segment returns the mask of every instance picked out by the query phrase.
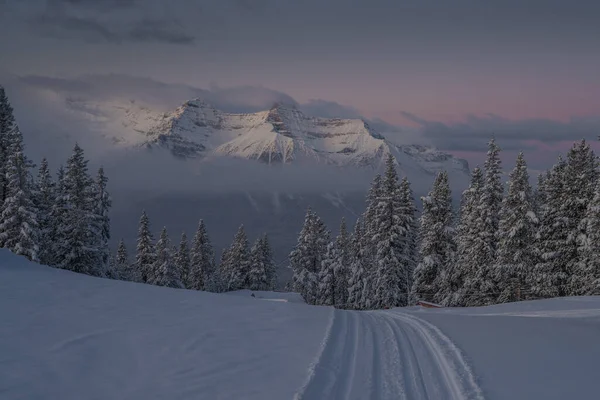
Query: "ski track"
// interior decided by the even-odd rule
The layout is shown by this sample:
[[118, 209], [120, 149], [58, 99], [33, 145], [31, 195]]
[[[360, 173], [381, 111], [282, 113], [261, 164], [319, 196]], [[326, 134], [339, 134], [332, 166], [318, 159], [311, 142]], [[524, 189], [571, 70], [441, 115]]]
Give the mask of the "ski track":
[[458, 348], [437, 328], [429, 323], [400, 310], [367, 312], [334, 310], [334, 320], [326, 340], [326, 344], [308, 382], [298, 395], [296, 399], [309, 400], [329, 399], [334, 400], [398, 399], [413, 400], [423, 399], [483, 400], [483, 395], [469, 367]]

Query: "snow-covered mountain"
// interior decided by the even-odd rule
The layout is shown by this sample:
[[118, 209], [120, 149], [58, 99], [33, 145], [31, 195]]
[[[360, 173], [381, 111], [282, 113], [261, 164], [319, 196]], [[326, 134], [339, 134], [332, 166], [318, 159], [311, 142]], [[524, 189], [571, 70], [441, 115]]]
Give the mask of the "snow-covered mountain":
[[308, 116], [293, 106], [276, 104], [271, 109], [254, 113], [227, 113], [215, 108], [201, 99], [189, 100], [172, 112], [158, 112], [134, 102], [107, 103], [76, 105], [78, 111], [84, 110], [99, 120], [111, 124], [103, 131], [114, 142], [123, 146], [167, 149], [177, 157], [203, 159], [210, 155], [221, 155], [259, 161], [268, 164], [321, 164], [325, 165], [379, 168], [390, 152], [395, 155], [399, 165], [431, 174], [443, 169], [468, 174], [468, 165], [465, 161], [423, 145], [397, 144], [389, 140], [370, 126], [368, 122], [362, 119], [320, 118]]

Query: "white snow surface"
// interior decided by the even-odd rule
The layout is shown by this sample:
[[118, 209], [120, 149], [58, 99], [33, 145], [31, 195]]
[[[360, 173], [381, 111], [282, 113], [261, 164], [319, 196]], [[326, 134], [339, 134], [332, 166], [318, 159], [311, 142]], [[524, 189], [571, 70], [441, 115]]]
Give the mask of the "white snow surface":
[[477, 308], [453, 309], [427, 309], [418, 307], [368, 312], [347, 311], [303, 305], [297, 295], [288, 293], [239, 291], [220, 295], [93, 278], [31, 263], [0, 249], [0, 399], [299, 399], [307, 400], [336, 399], [586, 399], [597, 398], [600, 320], [600, 296], [544, 300]]

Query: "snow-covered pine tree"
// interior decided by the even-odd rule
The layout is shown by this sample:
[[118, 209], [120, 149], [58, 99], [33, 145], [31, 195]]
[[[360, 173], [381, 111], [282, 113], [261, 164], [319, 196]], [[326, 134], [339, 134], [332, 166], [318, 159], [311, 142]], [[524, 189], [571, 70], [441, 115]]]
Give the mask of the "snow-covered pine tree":
[[55, 186], [49, 168], [47, 160], [44, 158], [41, 162], [37, 179], [37, 190], [34, 198], [36, 207], [38, 211], [37, 217], [39, 229], [39, 260], [41, 264], [47, 265], [51, 265], [52, 261], [53, 243], [53, 228], [52, 213], [55, 200]]
[[108, 262], [107, 267], [105, 271], [105, 277], [109, 279], [119, 280], [120, 279], [119, 272], [117, 269], [115, 256], [109, 248], [108, 255]]
[[128, 254], [125, 243], [123, 239], [121, 239], [118, 246], [115, 262], [115, 267], [117, 274], [119, 280], [129, 281], [133, 281], [135, 276], [135, 269], [131, 263], [130, 265]]
[[156, 256], [153, 268], [153, 280], [149, 283], [159, 286], [164, 286], [174, 288], [183, 288], [180, 278], [178, 269], [173, 260], [173, 256], [171, 252], [171, 246], [166, 227], [163, 227], [159, 239], [156, 244]]
[[358, 310], [366, 308], [365, 302], [363, 297], [366, 287], [368, 266], [366, 265], [367, 259], [367, 249], [364, 248], [365, 242], [363, 238], [364, 232], [364, 227], [361, 220], [357, 219], [351, 239], [350, 249], [351, 251], [351, 263], [350, 274], [348, 284], [348, 308]]
[[[418, 239], [419, 233], [416, 215], [417, 210], [412, 189], [409, 181], [407, 177], [404, 177], [400, 184], [400, 193], [403, 212], [406, 216], [404, 223], [406, 234], [407, 246], [406, 244], [404, 257], [406, 265], [405, 271], [406, 275], [408, 292], [410, 292], [412, 287], [414, 271], [418, 263]], [[408, 303], [410, 305], [414, 303], [414, 298], [413, 300], [409, 294]]]
[[92, 190], [93, 202], [92, 214], [95, 238], [95, 246], [98, 250], [98, 275], [108, 268], [109, 257], [110, 223], [109, 211], [112, 205], [112, 200], [107, 190], [108, 178], [105, 176], [103, 168], [99, 168]]
[[264, 234], [261, 239], [262, 260], [265, 266], [266, 273], [267, 277], [267, 290], [275, 290], [277, 287], [278, 276], [277, 272], [277, 268], [273, 259], [273, 254], [268, 238], [267, 234]]
[[565, 253], [565, 259], [569, 258], [564, 270], [567, 277], [567, 286], [562, 288], [561, 295], [574, 295], [569, 290], [568, 282], [573, 274], [574, 270], [578, 270], [577, 264], [581, 261], [581, 256], [577, 250], [579, 246], [576, 239], [583, 233], [580, 228], [582, 228], [581, 223], [586, 214], [589, 203], [593, 200], [596, 183], [598, 180], [598, 161], [596, 156], [593, 151], [585, 140], [581, 140], [573, 145], [567, 155], [567, 163], [564, 176], [564, 184], [565, 200], [562, 205], [566, 224], [566, 228], [569, 232], [567, 240], [567, 248], [563, 249]]
[[65, 173], [64, 168], [61, 164], [57, 172], [57, 179], [54, 194], [54, 200], [52, 205], [50, 221], [51, 223], [51, 237], [52, 235], [51, 249], [49, 259], [49, 265], [59, 267], [63, 260], [64, 242], [61, 230], [64, 220], [66, 220], [67, 207], [66, 200], [66, 194], [64, 182]]
[[443, 277], [451, 267], [456, 249], [454, 234], [453, 220], [452, 197], [447, 172], [443, 171], [438, 174], [434, 182], [433, 187], [428, 196], [422, 197], [423, 209], [420, 221], [420, 231], [421, 235], [420, 248], [420, 262], [415, 270], [412, 289], [413, 296], [417, 299], [433, 302], [440, 302], [447, 296], [451, 294], [451, 289], [443, 286], [448, 282]]
[[336, 278], [335, 274], [336, 266], [336, 261], [338, 257], [335, 244], [333, 242], [328, 244], [326, 253], [322, 261], [322, 265], [318, 274], [318, 292], [315, 304], [332, 306], [337, 304], [338, 302], [336, 298]]
[[[190, 272], [187, 279], [186, 285], [189, 289], [215, 291], [220, 291], [215, 288], [209, 287], [209, 281], [216, 270], [214, 262], [214, 251], [204, 222], [200, 219], [196, 233], [193, 240], [191, 252], [191, 261]], [[214, 281], [215, 285], [220, 280], [215, 277]]]
[[246, 288], [248, 284], [249, 274], [250, 253], [248, 240], [243, 225], [241, 225], [238, 230], [235, 236], [232, 244], [227, 251], [227, 257], [224, 264], [222, 264], [221, 271], [226, 282], [228, 290], [238, 290]]
[[347, 228], [345, 218], [342, 218], [339, 233], [334, 243], [335, 248], [334, 256], [334, 275], [335, 301], [334, 305], [338, 308], [348, 308], [348, 283], [350, 276], [351, 260], [350, 237]]
[[376, 256], [377, 246], [374, 239], [378, 228], [376, 224], [376, 216], [379, 200], [382, 196], [382, 176], [378, 174], [374, 178], [366, 199], [366, 209], [363, 214], [361, 223], [362, 227], [362, 231], [361, 238], [362, 242], [360, 246], [362, 254], [361, 258], [361, 262], [364, 269], [364, 283], [361, 308], [370, 308], [375, 296], [376, 272]]
[[534, 211], [534, 201], [528, 175], [527, 165], [522, 151], [517, 158], [516, 165], [509, 177], [507, 196], [503, 200], [500, 216], [498, 239], [497, 256], [494, 272], [499, 294], [497, 302], [508, 302], [526, 299], [529, 291], [527, 285], [536, 262], [533, 245], [538, 221]]
[[588, 205], [585, 217], [581, 222], [581, 233], [578, 238], [578, 245], [579, 261], [574, 267], [569, 283], [569, 292], [573, 295], [579, 296], [584, 295], [600, 295], [600, 179], [596, 184], [594, 196], [592, 200]]
[[6, 177], [9, 158], [11, 153], [10, 150], [13, 132], [16, 127], [13, 109], [6, 95], [4, 87], [0, 84], [0, 204], [1, 206], [6, 198], [8, 182]]
[[23, 154], [23, 140], [18, 128], [14, 127], [9, 143], [7, 163], [4, 167], [6, 185], [4, 191], [5, 197], [0, 218], [0, 247], [6, 248], [19, 255], [23, 255], [32, 261], [38, 262], [39, 241], [39, 228], [37, 220], [38, 211], [35, 204], [32, 192], [30, 173], [31, 164]]
[[63, 219], [58, 223], [58, 243], [57, 256], [60, 260], [58, 266], [68, 270], [102, 277], [103, 273], [101, 268], [97, 236], [97, 230], [93, 229], [95, 216], [94, 210], [93, 181], [88, 173], [87, 161], [82, 150], [77, 143], [69, 160], [64, 174], [62, 193], [63, 199], [59, 201], [65, 205]]
[[462, 196], [459, 223], [456, 234], [457, 255], [454, 262], [445, 275], [447, 297], [443, 299], [442, 304], [449, 306], [466, 306], [472, 293], [469, 285], [476, 275], [478, 267], [476, 257], [478, 249], [482, 247], [482, 241], [479, 237], [479, 233], [481, 228], [479, 203], [480, 204], [484, 182], [483, 172], [478, 166], [472, 170], [470, 187], [464, 191]]
[[374, 237], [374, 242], [377, 246], [376, 259], [376, 267], [374, 304], [376, 308], [389, 308], [407, 305], [408, 284], [407, 273], [408, 264], [406, 260], [407, 247], [409, 246], [408, 235], [406, 228], [409, 217], [403, 204], [394, 158], [390, 153], [386, 161], [386, 171], [383, 181], [382, 192], [378, 202], [375, 218], [376, 231]]
[[494, 278], [494, 263], [496, 259], [496, 252], [500, 212], [504, 192], [504, 188], [501, 179], [502, 172], [499, 154], [500, 149], [493, 138], [489, 143], [487, 157], [485, 164], [485, 172], [484, 185], [479, 205], [480, 219], [482, 226], [478, 233], [483, 242], [480, 248], [481, 252], [477, 257], [480, 264], [477, 270], [476, 280], [471, 282], [478, 287], [473, 287], [472, 295], [469, 299], [472, 305], [486, 305], [493, 304], [497, 298], [497, 290]]
[[321, 219], [310, 209], [308, 208], [303, 227], [299, 235], [297, 245], [290, 254], [290, 266], [293, 271], [293, 286], [295, 291], [301, 294], [305, 301], [309, 304], [314, 304], [317, 300], [318, 289], [317, 280], [321, 265], [327, 251], [327, 246], [330, 240], [330, 235]]
[[139, 224], [137, 243], [137, 249], [135, 265], [135, 276], [131, 276], [131, 280], [146, 283], [150, 283], [155, 281], [154, 270], [154, 266], [156, 258], [156, 253], [153, 236], [151, 232], [149, 219], [145, 211], [143, 211]]
[[263, 237], [261, 237], [256, 240], [251, 249], [250, 254], [250, 259], [248, 277], [248, 289], [258, 291], [265, 290], [269, 290], [269, 285], [267, 273], [267, 267], [265, 263], [263, 245], [264, 247]]
[[179, 274], [181, 282], [185, 288], [189, 288], [188, 286], [191, 263], [189, 244], [188, 245], [187, 235], [183, 231], [179, 245], [175, 254], [174, 262], [179, 271]]
[[545, 203], [541, 205], [538, 230], [537, 230], [535, 247], [538, 254], [538, 261], [531, 276], [528, 285], [531, 291], [530, 296], [534, 298], [546, 298], [557, 297], [564, 293], [568, 282], [565, 267], [571, 260], [573, 255], [569, 250], [568, 241], [570, 232], [565, 213], [564, 204], [567, 196], [564, 185], [567, 162], [560, 156], [558, 162], [551, 169], [544, 182]]

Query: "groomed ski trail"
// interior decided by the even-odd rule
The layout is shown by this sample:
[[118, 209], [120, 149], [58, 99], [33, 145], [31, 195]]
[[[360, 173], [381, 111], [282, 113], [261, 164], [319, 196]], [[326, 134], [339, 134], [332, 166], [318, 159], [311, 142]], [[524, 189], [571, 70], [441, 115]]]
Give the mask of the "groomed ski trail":
[[365, 312], [334, 310], [334, 319], [326, 340], [326, 345], [308, 383], [298, 394], [297, 399], [308, 400], [330, 399], [334, 400], [399, 399], [412, 400], [425, 399], [480, 400], [484, 398], [469, 367], [458, 348], [438, 329], [431, 324], [402, 311], [383, 311]]

